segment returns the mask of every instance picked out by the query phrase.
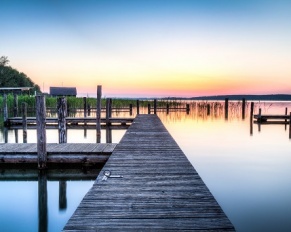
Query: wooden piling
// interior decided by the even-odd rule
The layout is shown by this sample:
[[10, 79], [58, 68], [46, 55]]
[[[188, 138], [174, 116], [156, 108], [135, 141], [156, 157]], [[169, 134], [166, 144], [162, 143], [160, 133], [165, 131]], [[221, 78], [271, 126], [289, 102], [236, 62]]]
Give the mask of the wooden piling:
[[106, 101], [106, 125], [110, 125], [110, 121], [111, 111], [111, 99], [107, 98]]
[[140, 106], [139, 101], [138, 99], [136, 102], [137, 111], [137, 115], [140, 114], [139, 110]]
[[14, 117], [18, 117], [18, 95], [16, 94], [14, 94], [13, 109], [13, 113]]
[[244, 97], [242, 100], [242, 119], [245, 119], [245, 111], [246, 101]]
[[4, 94], [3, 99], [3, 112], [4, 120], [4, 124], [7, 125], [8, 115], [7, 99], [7, 95], [5, 94]]
[[131, 103], [129, 106], [130, 116], [132, 116], [133, 112], [132, 113], [133, 108], [133, 105]]
[[207, 104], [207, 116], [211, 115], [210, 114], [210, 104]]
[[67, 207], [67, 201], [66, 192], [67, 188], [66, 181], [62, 181], [64, 180], [60, 181], [59, 182], [59, 209], [61, 210], [65, 210]]
[[229, 103], [229, 99], [227, 98], [225, 98], [225, 118], [227, 121], [228, 117], [228, 110], [229, 106], [228, 108]]
[[45, 169], [46, 167], [47, 158], [46, 143], [46, 108], [45, 99], [44, 95], [39, 95], [37, 96], [36, 97], [36, 114], [37, 134], [37, 144], [38, 164], [38, 168], [41, 169]]
[[291, 139], [291, 113], [290, 111], [289, 122], [289, 139]]
[[253, 118], [254, 106], [254, 102], [251, 102], [250, 117], [250, 133], [252, 136], [253, 132]]
[[87, 107], [88, 116], [92, 115], [91, 114], [91, 107], [89, 103]]
[[154, 99], [154, 114], [157, 114], [157, 101], [158, 100]]
[[59, 143], [67, 143], [67, 133], [66, 126], [67, 108], [67, 102], [65, 97], [61, 97], [57, 99], [57, 108], [58, 120], [59, 138]]
[[148, 105], [148, 114], [151, 114], [151, 106], [149, 102]]
[[190, 104], [186, 104], [186, 113], [189, 114], [190, 112]]
[[88, 117], [87, 116], [87, 98], [85, 97], [83, 97], [83, 102], [84, 114], [84, 118]]
[[112, 128], [111, 130], [110, 126], [106, 126], [106, 143], [112, 143]]
[[166, 108], [166, 113], [169, 114], [169, 103], [167, 103]]
[[96, 142], [99, 143], [100, 143], [101, 139], [101, 101], [102, 91], [102, 87], [103, 86], [99, 85], [97, 87], [97, 98], [96, 115]]
[[23, 135], [23, 143], [27, 143], [27, 103], [23, 102], [22, 103], [22, 119]]

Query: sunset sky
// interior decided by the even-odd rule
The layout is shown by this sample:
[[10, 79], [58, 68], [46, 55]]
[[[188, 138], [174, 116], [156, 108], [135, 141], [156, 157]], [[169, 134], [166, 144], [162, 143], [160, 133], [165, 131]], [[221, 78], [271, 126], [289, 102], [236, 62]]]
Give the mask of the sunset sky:
[[291, 0], [285, 0], [37, 0], [0, 0], [0, 55], [8, 56], [10, 66], [26, 74], [47, 93], [50, 86], [77, 87], [78, 96], [96, 96], [96, 85], [103, 85], [103, 95], [113, 97], [158, 97], [181, 96], [185, 97], [227, 94], [256, 94], [291, 93]]

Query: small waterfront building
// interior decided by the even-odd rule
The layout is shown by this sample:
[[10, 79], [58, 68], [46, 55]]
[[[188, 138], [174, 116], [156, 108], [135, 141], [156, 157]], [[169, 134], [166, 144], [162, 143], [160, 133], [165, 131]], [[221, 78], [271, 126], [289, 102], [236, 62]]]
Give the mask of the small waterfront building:
[[76, 97], [77, 93], [77, 91], [76, 87], [50, 87], [50, 95], [55, 97], [62, 96], [72, 96]]
[[9, 94], [15, 94], [19, 95], [23, 92], [25, 91], [29, 93], [29, 90], [33, 88], [34, 87], [1, 87], [0, 90], [0, 95]]

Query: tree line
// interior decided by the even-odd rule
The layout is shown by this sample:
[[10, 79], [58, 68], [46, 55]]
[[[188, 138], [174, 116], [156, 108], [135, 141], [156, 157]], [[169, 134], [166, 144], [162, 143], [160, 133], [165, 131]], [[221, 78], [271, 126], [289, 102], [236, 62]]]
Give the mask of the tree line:
[[31, 80], [27, 75], [22, 72], [20, 72], [16, 69], [15, 69], [8, 65], [9, 61], [7, 56], [1, 56], [0, 59], [0, 88], [5, 87], [32, 87], [31, 91], [35, 92], [41, 92], [40, 87]]

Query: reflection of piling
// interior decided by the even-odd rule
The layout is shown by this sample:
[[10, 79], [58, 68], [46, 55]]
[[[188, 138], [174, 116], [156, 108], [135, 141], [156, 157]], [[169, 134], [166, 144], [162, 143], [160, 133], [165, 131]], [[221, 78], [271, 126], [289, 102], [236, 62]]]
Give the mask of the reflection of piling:
[[246, 101], [244, 97], [242, 100], [242, 119], [245, 119], [245, 111]]
[[46, 144], [46, 111], [45, 98], [43, 95], [40, 95], [36, 96], [36, 114], [37, 134], [37, 144], [38, 164], [38, 169], [42, 169], [46, 168], [47, 157]]
[[253, 118], [254, 106], [254, 102], [251, 102], [250, 117], [250, 133], [252, 136], [253, 132]]
[[38, 231], [46, 232], [48, 228], [48, 216], [47, 197], [47, 175], [45, 170], [40, 170], [38, 176]]
[[227, 121], [228, 117], [228, 110], [229, 106], [228, 108], [229, 100], [228, 98], [225, 98], [225, 118]]
[[59, 143], [66, 143], [67, 141], [66, 123], [67, 109], [66, 98], [64, 97], [62, 97], [57, 99], [57, 108], [58, 120], [59, 138]]
[[23, 134], [23, 143], [27, 143], [27, 103], [23, 102], [22, 105], [22, 118]]
[[66, 189], [67, 185], [66, 186], [66, 181], [62, 181], [64, 180], [60, 181], [59, 182], [59, 209], [62, 210], [66, 209], [67, 207]]
[[158, 100], [154, 99], [154, 114], [157, 114], [157, 101]]
[[97, 98], [96, 115], [96, 142], [99, 143], [101, 142], [101, 101], [102, 91], [102, 87], [103, 86], [99, 85], [97, 87]]
[[139, 109], [140, 108], [139, 104], [139, 100], [137, 100], [136, 103], [137, 110], [137, 114], [140, 114]]

